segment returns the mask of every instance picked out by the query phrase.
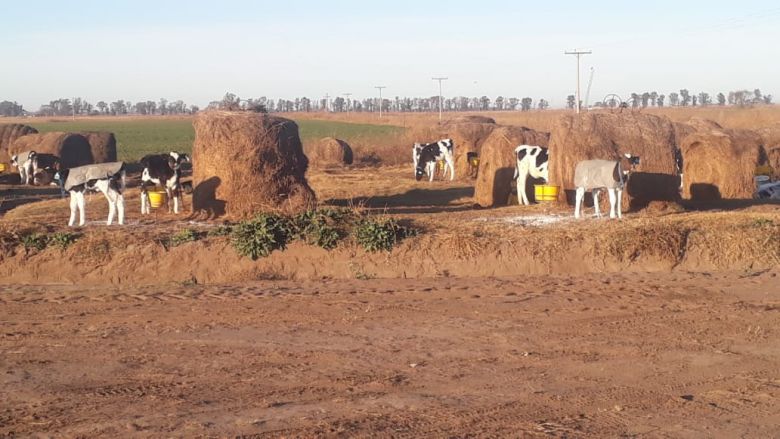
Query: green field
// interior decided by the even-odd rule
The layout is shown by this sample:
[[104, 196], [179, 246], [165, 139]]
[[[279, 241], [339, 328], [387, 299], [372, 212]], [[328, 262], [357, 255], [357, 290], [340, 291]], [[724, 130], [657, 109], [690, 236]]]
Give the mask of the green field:
[[[162, 119], [146, 118], [147, 119], [85, 120], [46, 122], [29, 124], [41, 132], [62, 131], [68, 132], [85, 131], [109, 131], [115, 133], [118, 144], [118, 158], [123, 161], [136, 161], [146, 154], [172, 151], [191, 152], [194, 136], [194, 131], [191, 120]], [[348, 140], [356, 138], [366, 138], [398, 135], [404, 130], [399, 127], [383, 125], [359, 124], [313, 120], [299, 120], [298, 123], [302, 140], [304, 142], [330, 136]]]

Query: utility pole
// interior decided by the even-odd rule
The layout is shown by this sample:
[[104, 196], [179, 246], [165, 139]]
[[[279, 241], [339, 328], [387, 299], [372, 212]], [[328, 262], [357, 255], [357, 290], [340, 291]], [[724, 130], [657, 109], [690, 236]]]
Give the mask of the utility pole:
[[442, 81], [449, 79], [446, 77], [435, 77], [431, 79], [439, 82], [439, 121], [441, 124], [442, 118]]
[[570, 52], [568, 51], [565, 52], [566, 55], [576, 55], [577, 61], [577, 78], [576, 101], [576, 113], [580, 113], [581, 108], [580, 79], [580, 59], [582, 55], [592, 54], [592, 51], [587, 51], [575, 50]]
[[382, 89], [387, 88], [386, 86], [375, 86], [375, 88], [379, 90], [379, 116], [381, 119], [382, 115], [382, 108], [383, 104], [382, 99]]
[[343, 93], [345, 97], [346, 95], [347, 101], [347, 105], [348, 115], [350, 112], [351, 108], [351, 101], [350, 96], [353, 94], [351, 93]]
[[325, 98], [325, 108], [326, 112], [329, 112], [330, 110], [330, 103], [329, 99], [330, 97], [328, 93], [326, 93]]

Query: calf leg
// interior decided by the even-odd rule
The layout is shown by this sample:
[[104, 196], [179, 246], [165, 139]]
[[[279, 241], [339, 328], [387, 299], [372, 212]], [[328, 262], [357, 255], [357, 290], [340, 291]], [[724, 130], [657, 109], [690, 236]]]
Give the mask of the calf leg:
[[619, 219], [622, 219], [622, 189], [618, 189], [616, 190], [617, 204], [617, 215]]
[[85, 211], [85, 192], [76, 192], [78, 209], [79, 211], [79, 226], [85, 226], [85, 220], [86, 216]]
[[179, 204], [181, 193], [180, 189], [179, 188], [175, 188], [171, 190], [174, 203], [173, 206], [173, 210], [175, 214], [179, 214]]
[[70, 215], [68, 223], [68, 226], [71, 227], [74, 225], [76, 217], [78, 206], [78, 202], [76, 192], [70, 192]]
[[450, 158], [449, 158], [446, 163], [449, 167], [450, 171], [450, 181], [453, 181], [455, 177], [454, 163], [454, 159]]
[[522, 168], [520, 173], [519, 171], [516, 183], [517, 187], [518, 203], [520, 205], [529, 205], [530, 203], [527, 197], [526, 190], [526, 181], [527, 175]]
[[615, 190], [616, 189], [612, 188], [607, 189], [610, 205], [610, 219], [614, 219], [615, 217], [615, 211], [616, 197]]
[[585, 192], [585, 188], [581, 187], [577, 187], [579, 188], [576, 188], [575, 199], [575, 218], [579, 219], [582, 205], [582, 201], [584, 197]]

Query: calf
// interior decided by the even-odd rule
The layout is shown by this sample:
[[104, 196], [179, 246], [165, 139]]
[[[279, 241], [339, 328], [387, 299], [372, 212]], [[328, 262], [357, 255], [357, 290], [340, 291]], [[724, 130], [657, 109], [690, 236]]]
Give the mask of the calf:
[[60, 159], [57, 155], [42, 153], [38, 153], [34, 152], [30, 152], [29, 159], [32, 163], [32, 180], [34, 185], [47, 184], [51, 181], [51, 177], [59, 170], [60, 164]]
[[515, 148], [516, 160], [515, 177], [517, 186], [518, 202], [521, 205], [530, 205], [526, 191], [526, 182], [528, 177], [544, 179], [545, 183], [547, 182], [549, 177], [548, 166], [548, 149], [540, 146], [520, 145]]
[[628, 170], [624, 170], [623, 160], [588, 160], [577, 163], [575, 170], [574, 183], [576, 188], [575, 211], [575, 218], [580, 218], [581, 207], [585, 192], [589, 189], [593, 191], [594, 204], [597, 217], [601, 217], [598, 198], [599, 192], [605, 189], [608, 193], [610, 202], [610, 218], [615, 218], [616, 209], [618, 218], [622, 218], [622, 193], [630, 173], [634, 168], [640, 164], [640, 158], [629, 154], [625, 154], [628, 164]]
[[36, 153], [33, 151], [26, 151], [13, 155], [11, 158], [11, 165], [18, 168], [21, 180], [21, 184], [27, 185], [32, 183], [33, 172], [32, 171], [32, 161], [30, 160], [30, 156]]
[[[424, 144], [415, 143], [413, 147], [413, 155], [412, 153], [413, 161], [413, 171], [416, 177], [416, 172], [418, 164], [420, 152]], [[426, 175], [431, 175], [431, 173], [435, 171], [435, 163], [428, 163], [425, 167], [425, 171]]]
[[92, 164], [59, 171], [55, 176], [62, 188], [70, 194], [70, 216], [68, 225], [73, 227], [76, 217], [76, 211], [79, 210], [79, 226], [85, 226], [85, 193], [90, 190], [102, 192], [108, 201], [109, 205], [109, 211], [107, 225], [112, 225], [114, 216], [118, 211], [118, 224], [124, 225], [124, 200], [123, 193], [125, 189], [125, 167], [123, 162], [111, 162], [113, 163]]
[[454, 145], [452, 139], [444, 139], [437, 142], [428, 144], [421, 144], [419, 147], [415, 146], [415, 166], [416, 170], [415, 174], [416, 180], [420, 180], [425, 172], [428, 172], [430, 179], [432, 182], [435, 174], [435, 166], [437, 161], [445, 161], [444, 177], [446, 177], [448, 167], [450, 171], [450, 180], [454, 180], [455, 173], [454, 168]]
[[[182, 188], [180, 180], [181, 178], [181, 165], [185, 162], [191, 161], [188, 155], [181, 153], [171, 152], [167, 154], [148, 155], [143, 157], [140, 162], [144, 168], [142, 174], [141, 181], [141, 214], [150, 214], [151, 205], [148, 194], [148, 188], [155, 185], [163, 187], [166, 190], [167, 200], [173, 199], [173, 212], [178, 214]], [[169, 213], [171, 210], [170, 202], [168, 202]]]
[[681, 149], [677, 146], [674, 151], [676, 170], [680, 178], [680, 185], [679, 190], [682, 191], [684, 187], [683, 182], [683, 158]]

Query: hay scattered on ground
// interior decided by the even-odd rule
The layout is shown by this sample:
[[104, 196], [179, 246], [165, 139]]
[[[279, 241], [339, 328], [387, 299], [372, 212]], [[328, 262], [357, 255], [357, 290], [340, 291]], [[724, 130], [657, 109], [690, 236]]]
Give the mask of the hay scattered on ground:
[[548, 135], [525, 127], [497, 127], [490, 135], [482, 145], [480, 157], [478, 176], [475, 187], [475, 201], [482, 207], [493, 207], [507, 205], [513, 185], [513, 177], [516, 165], [516, 157], [513, 150], [519, 145], [525, 144], [540, 146], [548, 146]]
[[352, 149], [348, 143], [342, 140], [331, 137], [327, 137], [315, 142], [307, 148], [307, 157], [311, 166], [322, 167], [350, 165], [353, 163], [353, 153]]
[[94, 163], [94, 158], [92, 154], [92, 147], [86, 138], [80, 134], [60, 132], [49, 132], [40, 134], [30, 134], [20, 137], [14, 141], [8, 151], [12, 155], [26, 151], [34, 151], [38, 153], [46, 153], [58, 156], [61, 160], [61, 166], [65, 168], [71, 168], [88, 164]]
[[676, 175], [675, 148], [676, 127], [667, 118], [638, 113], [590, 113], [582, 115], [565, 115], [559, 119], [553, 131], [550, 143], [550, 184], [561, 186], [561, 200], [574, 204], [574, 186], [573, 182], [575, 167], [580, 161], [593, 159], [618, 160], [625, 152], [641, 157], [641, 167], [632, 176], [624, 192], [623, 209], [644, 207], [652, 200], [666, 200], [673, 201], [679, 199], [679, 179]]
[[110, 132], [89, 131], [77, 133], [85, 137], [89, 143], [91, 148], [94, 163], [98, 163], [117, 162], [117, 143], [114, 133]]
[[30, 134], [37, 134], [38, 132], [35, 128], [21, 124], [0, 124], [0, 163], [5, 163], [6, 165], [10, 165], [10, 159], [13, 154], [9, 154], [9, 149], [12, 144], [17, 138]]
[[232, 218], [247, 218], [260, 211], [278, 211], [292, 213], [314, 207], [315, 196], [305, 177], [308, 161], [303, 152], [297, 124], [289, 119], [263, 114], [243, 112], [208, 111], [199, 113], [194, 120], [196, 136], [193, 148], [194, 174], [193, 210], [197, 213], [215, 217], [224, 214]]
[[747, 130], [730, 130], [713, 128], [708, 130], [701, 130], [686, 137], [681, 146], [684, 160], [684, 197], [693, 201], [715, 201], [721, 199], [751, 199], [755, 190], [754, 174], [757, 166], [765, 164], [767, 160], [761, 137], [755, 132]]

